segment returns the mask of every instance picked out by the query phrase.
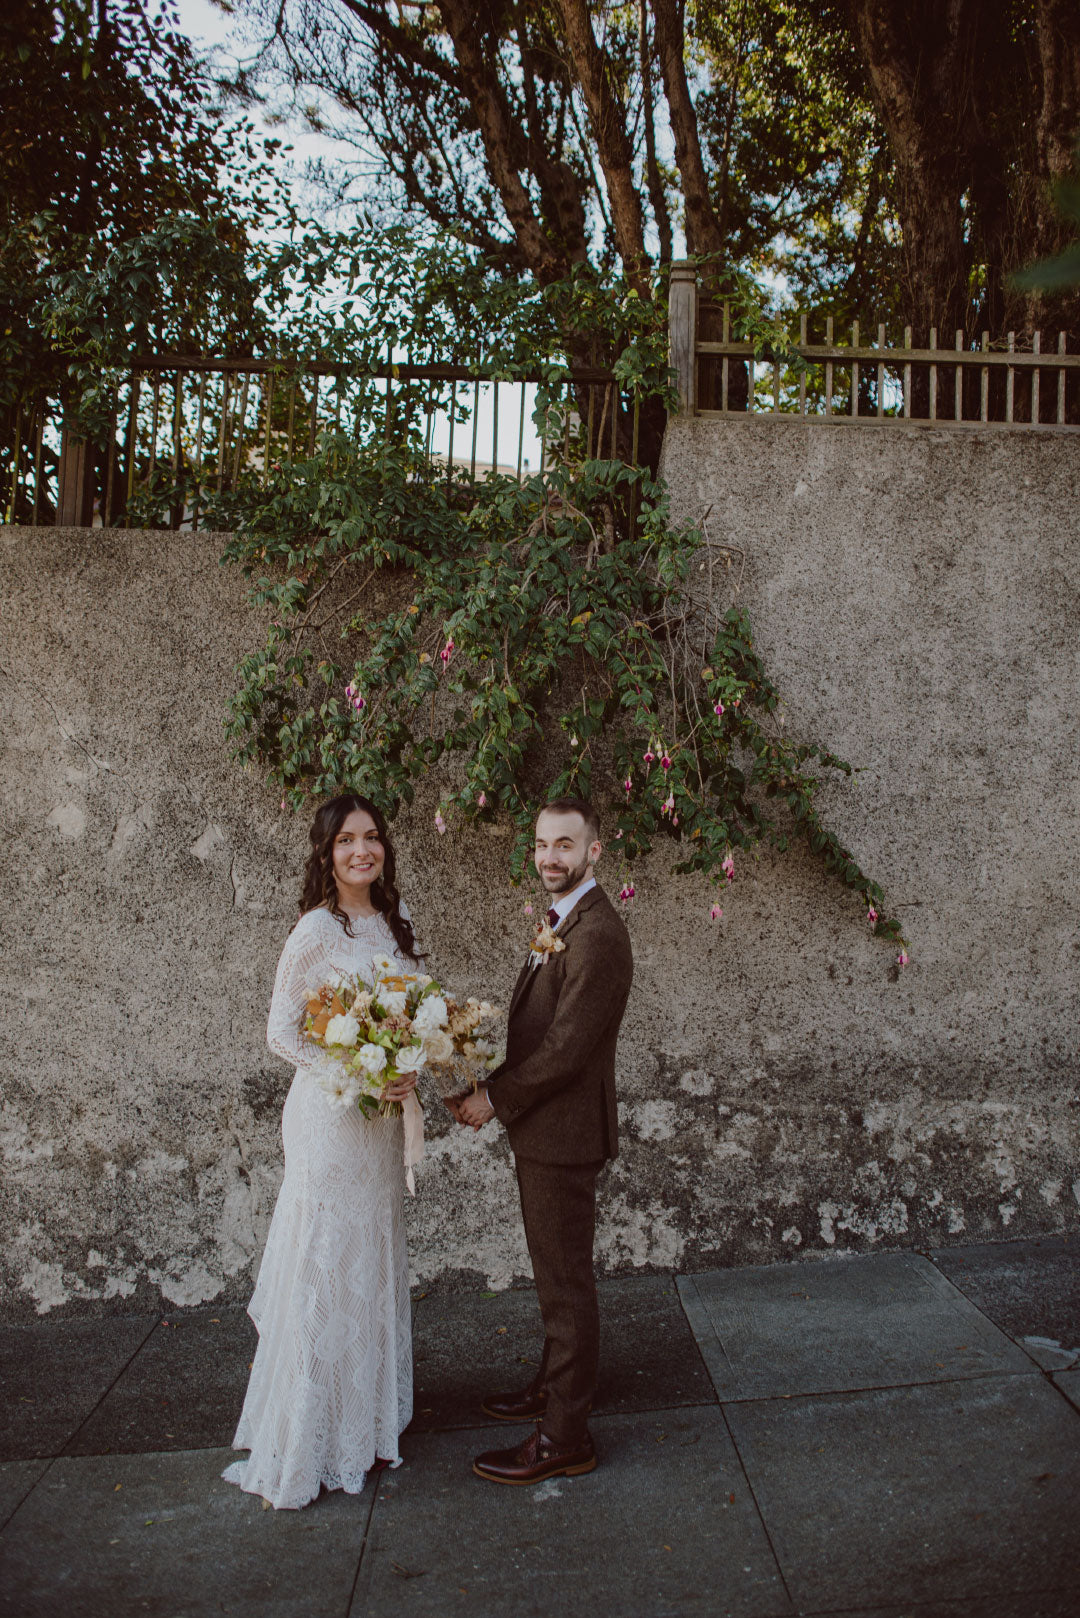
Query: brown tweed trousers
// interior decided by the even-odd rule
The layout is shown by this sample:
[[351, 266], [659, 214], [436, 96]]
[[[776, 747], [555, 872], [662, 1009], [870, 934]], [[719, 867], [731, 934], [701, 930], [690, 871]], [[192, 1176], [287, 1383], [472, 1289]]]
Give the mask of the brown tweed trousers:
[[599, 886], [593, 888], [578, 902], [557, 931], [566, 948], [535, 966], [525, 963], [510, 1003], [506, 1061], [492, 1074], [487, 1086], [490, 1103], [506, 1128], [515, 1159], [523, 1219], [545, 1331], [544, 1354], [534, 1385], [547, 1389], [544, 1435], [562, 1448], [581, 1442], [595, 1389], [599, 1350], [599, 1323], [593, 1260], [596, 1179], [606, 1160], [617, 1153], [615, 1061], [617, 1039], [632, 980], [632, 955], [626, 927]]

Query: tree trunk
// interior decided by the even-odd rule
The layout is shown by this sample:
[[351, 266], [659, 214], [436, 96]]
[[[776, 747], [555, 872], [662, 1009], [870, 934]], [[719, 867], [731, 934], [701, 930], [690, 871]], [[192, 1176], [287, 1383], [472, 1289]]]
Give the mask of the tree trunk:
[[633, 156], [627, 129], [627, 119], [611, 80], [605, 52], [597, 45], [586, 0], [559, 0], [559, 10], [574, 71], [582, 88], [609, 197], [616, 246], [630, 282], [643, 283], [648, 259], [645, 248], [641, 201], [633, 171]]
[[1037, 125], [1037, 138], [1041, 172], [1052, 181], [1065, 178], [1073, 169], [1080, 130], [1080, 9], [1075, 0], [1036, 0], [1035, 12], [1042, 80], [1042, 96]]
[[722, 254], [725, 246], [711, 198], [699, 141], [697, 119], [689, 91], [685, 68], [683, 22], [677, 0], [653, 0], [657, 46], [674, 139], [676, 160], [683, 186], [687, 248], [690, 253]]
[[489, 172], [498, 191], [524, 261], [543, 282], [559, 278], [569, 267], [557, 244], [544, 232], [514, 158], [521, 146], [521, 132], [514, 120], [496, 69], [485, 57], [482, 35], [474, 7], [465, 0], [438, 0], [439, 9], [449, 32], [462, 79], [481, 133]]
[[639, 49], [646, 151], [646, 174], [650, 200], [658, 234], [660, 263], [666, 264], [671, 262], [673, 250], [670, 216], [662, 178], [657, 161], [655, 133], [655, 111], [653, 91], [652, 54], [648, 31], [648, 0], [639, 0]]
[[923, 338], [932, 325], [946, 341], [966, 324], [968, 268], [962, 201], [968, 183], [969, 111], [972, 104], [972, 57], [979, 10], [976, 0], [848, 0], [855, 42], [868, 70], [872, 92], [884, 124], [895, 165], [898, 209], [902, 231], [901, 264], [903, 303], [907, 319]]

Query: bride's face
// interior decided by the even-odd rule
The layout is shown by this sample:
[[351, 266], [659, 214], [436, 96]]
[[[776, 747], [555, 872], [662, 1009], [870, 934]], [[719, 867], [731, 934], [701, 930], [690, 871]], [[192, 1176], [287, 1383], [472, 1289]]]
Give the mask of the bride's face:
[[355, 809], [347, 816], [334, 840], [333, 851], [333, 865], [338, 888], [355, 895], [359, 889], [367, 888], [381, 876], [385, 860], [385, 851], [373, 819], [367, 811]]

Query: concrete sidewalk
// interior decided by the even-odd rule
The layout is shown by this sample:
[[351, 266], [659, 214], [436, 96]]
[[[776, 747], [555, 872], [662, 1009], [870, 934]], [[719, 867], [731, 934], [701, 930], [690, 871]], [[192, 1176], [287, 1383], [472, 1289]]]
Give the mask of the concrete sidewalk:
[[404, 1467], [375, 1479], [360, 1498], [329, 1494], [301, 1513], [273, 1512], [220, 1480], [253, 1352], [253, 1328], [239, 1310], [54, 1321], [0, 1330], [4, 1394], [0, 1481], [0, 1612], [34, 1617], [429, 1618], [467, 1611], [471, 1618], [638, 1618], [828, 1614], [838, 1618], [1074, 1618], [1080, 1610], [1080, 1242], [1048, 1238], [923, 1254], [896, 1252], [682, 1276], [633, 1276], [601, 1283], [605, 1358], [592, 1429], [602, 1464], [593, 1475], [517, 1490], [486, 1485], [470, 1472], [474, 1452], [509, 1442], [518, 1429], [483, 1425], [479, 1395], [528, 1380], [540, 1340], [533, 1292], [422, 1294], [415, 1303], [416, 1418], [403, 1440]]

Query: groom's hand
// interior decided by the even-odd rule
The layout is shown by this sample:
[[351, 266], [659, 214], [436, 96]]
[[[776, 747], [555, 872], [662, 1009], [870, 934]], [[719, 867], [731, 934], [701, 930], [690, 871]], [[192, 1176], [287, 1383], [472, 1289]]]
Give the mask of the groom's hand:
[[443, 1102], [451, 1113], [455, 1121], [459, 1124], [464, 1124], [460, 1109], [463, 1102], [471, 1092], [466, 1091], [442, 1097]]
[[485, 1095], [478, 1091], [464, 1094], [459, 1100], [458, 1115], [462, 1123], [476, 1130], [482, 1127], [496, 1115]]

